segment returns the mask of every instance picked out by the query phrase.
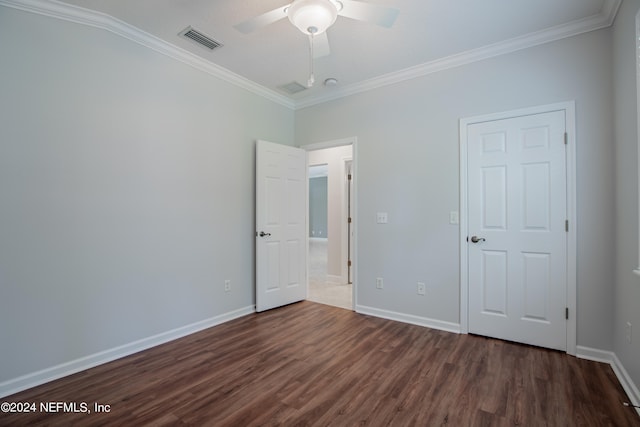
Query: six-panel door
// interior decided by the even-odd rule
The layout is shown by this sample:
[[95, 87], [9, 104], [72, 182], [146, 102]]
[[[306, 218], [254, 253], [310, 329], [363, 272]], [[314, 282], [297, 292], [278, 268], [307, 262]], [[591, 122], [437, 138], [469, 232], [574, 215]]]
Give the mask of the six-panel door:
[[469, 332], [556, 349], [566, 350], [566, 329], [565, 318], [567, 275], [567, 234], [564, 226], [567, 216], [565, 122], [564, 110], [472, 124], [468, 128], [468, 235], [477, 237], [477, 243], [468, 242], [469, 282]]

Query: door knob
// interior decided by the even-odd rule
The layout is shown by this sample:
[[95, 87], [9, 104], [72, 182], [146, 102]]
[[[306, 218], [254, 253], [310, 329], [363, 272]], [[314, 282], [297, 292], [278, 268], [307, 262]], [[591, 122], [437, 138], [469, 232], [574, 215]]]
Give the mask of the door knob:
[[259, 234], [260, 237], [271, 236], [271, 233], [266, 233], [263, 231], [262, 230]]
[[471, 242], [474, 243], [483, 242], [487, 240], [484, 238], [480, 238], [474, 235], [474, 236], [471, 237]]

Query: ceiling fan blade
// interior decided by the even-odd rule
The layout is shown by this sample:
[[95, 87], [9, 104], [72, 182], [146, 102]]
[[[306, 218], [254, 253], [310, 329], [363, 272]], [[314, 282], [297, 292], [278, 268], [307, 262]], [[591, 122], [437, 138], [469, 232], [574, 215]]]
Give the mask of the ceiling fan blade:
[[256, 30], [271, 24], [287, 16], [285, 10], [288, 5], [286, 5], [249, 19], [241, 23], [234, 25], [234, 28], [243, 33], [247, 34], [256, 31]]
[[398, 9], [372, 4], [354, 0], [341, 0], [343, 7], [341, 11], [337, 14], [353, 19], [373, 23], [387, 28], [391, 27], [395, 21], [399, 13]]
[[326, 31], [322, 33], [313, 37], [313, 53], [314, 58], [319, 58], [330, 55], [330, 49], [329, 42]]

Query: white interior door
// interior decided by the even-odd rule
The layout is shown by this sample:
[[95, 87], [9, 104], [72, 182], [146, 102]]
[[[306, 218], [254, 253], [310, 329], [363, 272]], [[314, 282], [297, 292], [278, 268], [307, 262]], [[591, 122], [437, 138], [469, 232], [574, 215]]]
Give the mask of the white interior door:
[[468, 276], [468, 304], [469, 332], [561, 350], [567, 350], [567, 332], [565, 314], [567, 303], [567, 177], [564, 110], [467, 125], [467, 132]]
[[257, 141], [256, 150], [256, 308], [258, 312], [281, 306], [306, 299], [307, 295], [306, 270], [307, 239], [306, 226], [306, 185], [307, 181], [306, 160], [306, 151], [297, 148], [264, 141]]

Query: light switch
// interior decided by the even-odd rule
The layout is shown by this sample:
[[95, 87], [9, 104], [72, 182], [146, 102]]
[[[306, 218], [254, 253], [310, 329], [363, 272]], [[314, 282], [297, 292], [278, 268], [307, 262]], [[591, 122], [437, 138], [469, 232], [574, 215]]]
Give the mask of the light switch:
[[378, 212], [377, 215], [377, 223], [380, 224], [386, 224], [388, 221], [388, 213], [386, 212]]
[[459, 212], [457, 211], [451, 211], [450, 214], [450, 221], [449, 219], [450, 224], [459, 224]]

